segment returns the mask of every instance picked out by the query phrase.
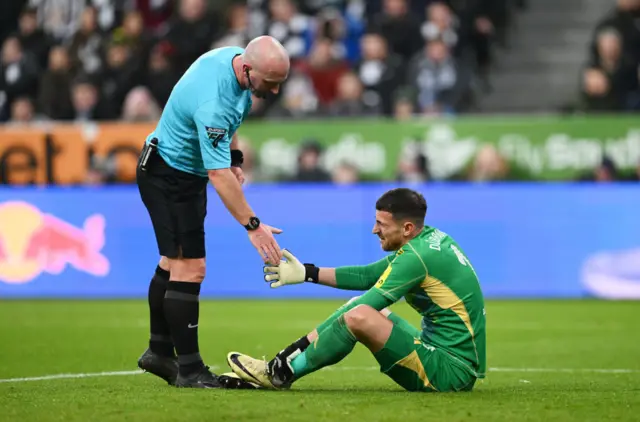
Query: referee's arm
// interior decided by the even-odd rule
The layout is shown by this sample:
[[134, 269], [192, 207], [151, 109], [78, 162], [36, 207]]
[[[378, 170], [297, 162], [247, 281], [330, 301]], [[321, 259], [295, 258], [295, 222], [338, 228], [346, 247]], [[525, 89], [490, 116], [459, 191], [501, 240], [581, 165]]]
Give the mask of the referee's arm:
[[196, 113], [195, 117], [203, 161], [208, 173], [208, 177], [227, 209], [238, 222], [244, 226], [248, 224], [251, 217], [255, 215], [246, 199], [240, 184], [231, 170], [231, 147], [233, 142], [237, 143], [237, 139], [230, 140], [225, 130], [226, 124], [211, 108], [211, 103], [207, 106], [201, 107]]
[[[221, 117], [215, 107], [215, 103], [210, 102], [197, 109], [194, 118], [197, 128], [203, 162], [209, 178], [225, 206], [235, 219], [249, 229], [251, 221], [256, 222], [255, 214], [247, 202], [240, 183], [231, 169], [231, 141], [229, 137], [227, 120]], [[248, 234], [251, 242], [258, 251], [265, 262], [279, 263], [282, 257], [281, 250], [273, 235], [282, 231], [261, 223], [256, 227], [249, 230]]]
[[226, 207], [229, 211], [240, 224], [245, 225], [249, 224], [250, 218], [255, 215], [245, 198], [242, 188], [236, 177], [229, 168], [218, 169], [208, 170], [208, 177]]

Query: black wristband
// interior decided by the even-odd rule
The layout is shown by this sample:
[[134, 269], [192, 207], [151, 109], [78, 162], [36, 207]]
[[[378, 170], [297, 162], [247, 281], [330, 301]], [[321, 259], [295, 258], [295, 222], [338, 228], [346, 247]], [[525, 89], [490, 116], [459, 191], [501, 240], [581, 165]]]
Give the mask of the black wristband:
[[244, 160], [243, 158], [243, 154], [241, 150], [231, 150], [231, 166], [236, 167], [242, 167], [242, 165]]
[[319, 268], [312, 264], [304, 264], [305, 270], [305, 281], [307, 282], [318, 283], [319, 281]]

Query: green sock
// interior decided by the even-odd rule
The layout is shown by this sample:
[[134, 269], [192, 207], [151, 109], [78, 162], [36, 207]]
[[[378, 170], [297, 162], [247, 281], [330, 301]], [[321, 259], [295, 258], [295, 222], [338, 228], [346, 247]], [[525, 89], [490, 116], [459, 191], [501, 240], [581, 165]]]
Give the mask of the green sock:
[[302, 353], [293, 359], [291, 363], [294, 373], [296, 379], [318, 370], [324, 367], [338, 363], [352, 351], [357, 341], [344, 322], [344, 317], [340, 316], [321, 332], [318, 334], [318, 338]]
[[293, 370], [295, 378], [298, 379], [306, 375], [311, 372], [310, 367], [308, 364], [306, 356], [306, 351], [300, 354], [294, 358], [291, 362], [291, 366]]

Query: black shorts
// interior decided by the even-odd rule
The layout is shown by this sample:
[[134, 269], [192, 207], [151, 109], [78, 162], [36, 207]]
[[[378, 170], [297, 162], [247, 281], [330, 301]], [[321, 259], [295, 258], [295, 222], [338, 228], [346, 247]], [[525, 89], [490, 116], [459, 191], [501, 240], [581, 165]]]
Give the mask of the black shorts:
[[160, 255], [170, 258], [205, 258], [204, 220], [206, 215], [207, 199], [206, 193], [208, 178], [201, 177], [172, 168], [155, 152], [150, 158], [145, 172], [138, 168], [136, 177], [139, 190], [142, 200], [148, 211], [151, 218]]

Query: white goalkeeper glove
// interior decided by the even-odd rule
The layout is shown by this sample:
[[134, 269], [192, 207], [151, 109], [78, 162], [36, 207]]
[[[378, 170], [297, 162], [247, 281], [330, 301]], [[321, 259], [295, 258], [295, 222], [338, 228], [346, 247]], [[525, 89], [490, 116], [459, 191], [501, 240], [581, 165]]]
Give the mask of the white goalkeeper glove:
[[318, 273], [318, 268], [311, 264], [303, 264], [288, 250], [284, 249], [282, 253], [285, 259], [281, 260], [279, 266], [265, 266], [263, 269], [265, 274], [264, 278], [266, 282], [269, 282], [271, 288], [277, 288], [286, 285], [300, 284], [306, 281], [317, 283]]

